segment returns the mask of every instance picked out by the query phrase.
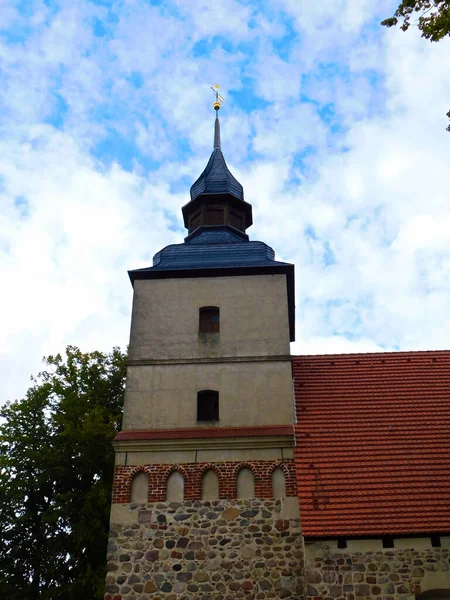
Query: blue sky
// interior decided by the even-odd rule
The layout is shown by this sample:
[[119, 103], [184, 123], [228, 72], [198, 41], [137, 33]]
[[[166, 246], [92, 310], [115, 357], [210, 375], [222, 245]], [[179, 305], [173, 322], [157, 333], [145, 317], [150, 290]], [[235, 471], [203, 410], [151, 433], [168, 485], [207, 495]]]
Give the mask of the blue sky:
[[449, 134], [445, 132], [450, 93], [449, 39], [432, 45], [412, 30], [406, 33], [380, 27], [381, 19], [392, 14], [396, 2], [369, 0], [323, 0], [319, 3], [296, 0], [206, 2], [198, 0], [91, 2], [2, 0], [0, 27], [0, 272], [4, 286], [0, 326], [3, 333], [0, 347], [3, 401], [23, 394], [43, 355], [60, 351], [69, 343], [88, 349], [109, 349], [114, 345], [127, 346], [132, 295], [126, 270], [150, 265], [153, 253], [169, 243], [181, 242], [184, 234], [180, 208], [189, 198], [189, 188], [209, 159], [213, 137], [212, 84], [219, 83], [226, 102], [221, 112], [222, 146], [230, 169], [244, 186], [246, 199], [254, 205], [254, 224], [248, 234], [273, 246], [279, 258], [296, 264], [297, 341], [291, 349], [297, 354], [448, 347], [450, 299]]

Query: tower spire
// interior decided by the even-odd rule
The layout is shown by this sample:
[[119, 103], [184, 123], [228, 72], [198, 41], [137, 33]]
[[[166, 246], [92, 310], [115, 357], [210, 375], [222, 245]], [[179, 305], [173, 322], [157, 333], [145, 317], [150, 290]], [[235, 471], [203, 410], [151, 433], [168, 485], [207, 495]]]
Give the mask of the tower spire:
[[182, 208], [184, 223], [190, 234], [197, 236], [210, 227], [231, 228], [234, 236], [237, 231], [241, 237], [247, 238], [245, 231], [252, 223], [252, 208], [250, 204], [244, 201], [244, 194], [242, 185], [237, 181], [228, 168], [221, 149], [220, 130], [220, 125], [218, 117], [218, 112], [225, 100], [218, 92], [219, 86], [211, 87], [215, 97], [213, 105], [216, 115], [214, 129], [214, 148], [204, 171], [191, 187], [190, 192], [191, 200]]
[[212, 91], [214, 92], [215, 98], [213, 105], [215, 112], [216, 110], [216, 115], [214, 133], [214, 149], [218, 148], [219, 149], [221, 148], [220, 133], [220, 125], [218, 117], [218, 112], [221, 107], [221, 103], [225, 103], [225, 99], [219, 93], [220, 86], [217, 83], [215, 86], [211, 86]]
[[214, 130], [214, 149], [218, 148], [219, 149], [221, 148], [220, 133], [220, 125], [218, 117], [218, 111], [216, 111], [215, 125]]

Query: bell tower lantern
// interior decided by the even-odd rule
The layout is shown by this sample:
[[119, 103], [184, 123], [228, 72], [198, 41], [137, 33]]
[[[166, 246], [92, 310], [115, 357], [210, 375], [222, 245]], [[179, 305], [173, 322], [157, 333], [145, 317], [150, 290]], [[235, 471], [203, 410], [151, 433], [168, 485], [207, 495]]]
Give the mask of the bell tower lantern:
[[213, 151], [205, 169], [190, 189], [191, 201], [182, 208], [184, 223], [190, 235], [199, 232], [201, 228], [215, 226], [228, 226], [239, 232], [244, 233], [252, 224], [252, 208], [250, 204], [244, 201], [244, 194], [242, 185], [236, 180], [229, 170], [221, 149], [220, 134], [220, 125], [218, 115], [218, 107], [216, 113]]

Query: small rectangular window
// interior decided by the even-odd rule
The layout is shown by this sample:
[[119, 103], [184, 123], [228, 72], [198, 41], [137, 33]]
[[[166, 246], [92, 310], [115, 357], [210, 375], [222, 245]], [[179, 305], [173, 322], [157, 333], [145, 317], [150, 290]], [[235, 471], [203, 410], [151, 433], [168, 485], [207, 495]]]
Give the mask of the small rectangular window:
[[199, 313], [199, 333], [219, 333], [220, 329], [220, 316], [218, 307], [201, 307]]
[[212, 390], [204, 390], [197, 393], [197, 421], [219, 421], [219, 392]]
[[431, 543], [432, 547], [441, 547], [441, 539], [439, 535], [432, 535], [431, 538]]

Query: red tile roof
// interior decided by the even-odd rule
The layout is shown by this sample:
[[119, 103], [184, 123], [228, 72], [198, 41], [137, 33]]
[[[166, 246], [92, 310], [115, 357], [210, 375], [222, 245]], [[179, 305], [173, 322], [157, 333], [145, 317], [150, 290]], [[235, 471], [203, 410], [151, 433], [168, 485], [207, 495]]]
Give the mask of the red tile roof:
[[293, 362], [297, 420], [295, 454], [303, 534], [309, 536], [331, 537], [450, 532], [450, 351], [386, 353], [315, 356], [296, 356]]
[[252, 437], [277, 436], [288, 436], [294, 434], [292, 425], [273, 425], [271, 426], [233, 427], [200, 427], [193, 429], [150, 430], [131, 430], [119, 432], [115, 437], [115, 441], [126, 440], [153, 440], [176, 439], [188, 439], [229, 438]]

